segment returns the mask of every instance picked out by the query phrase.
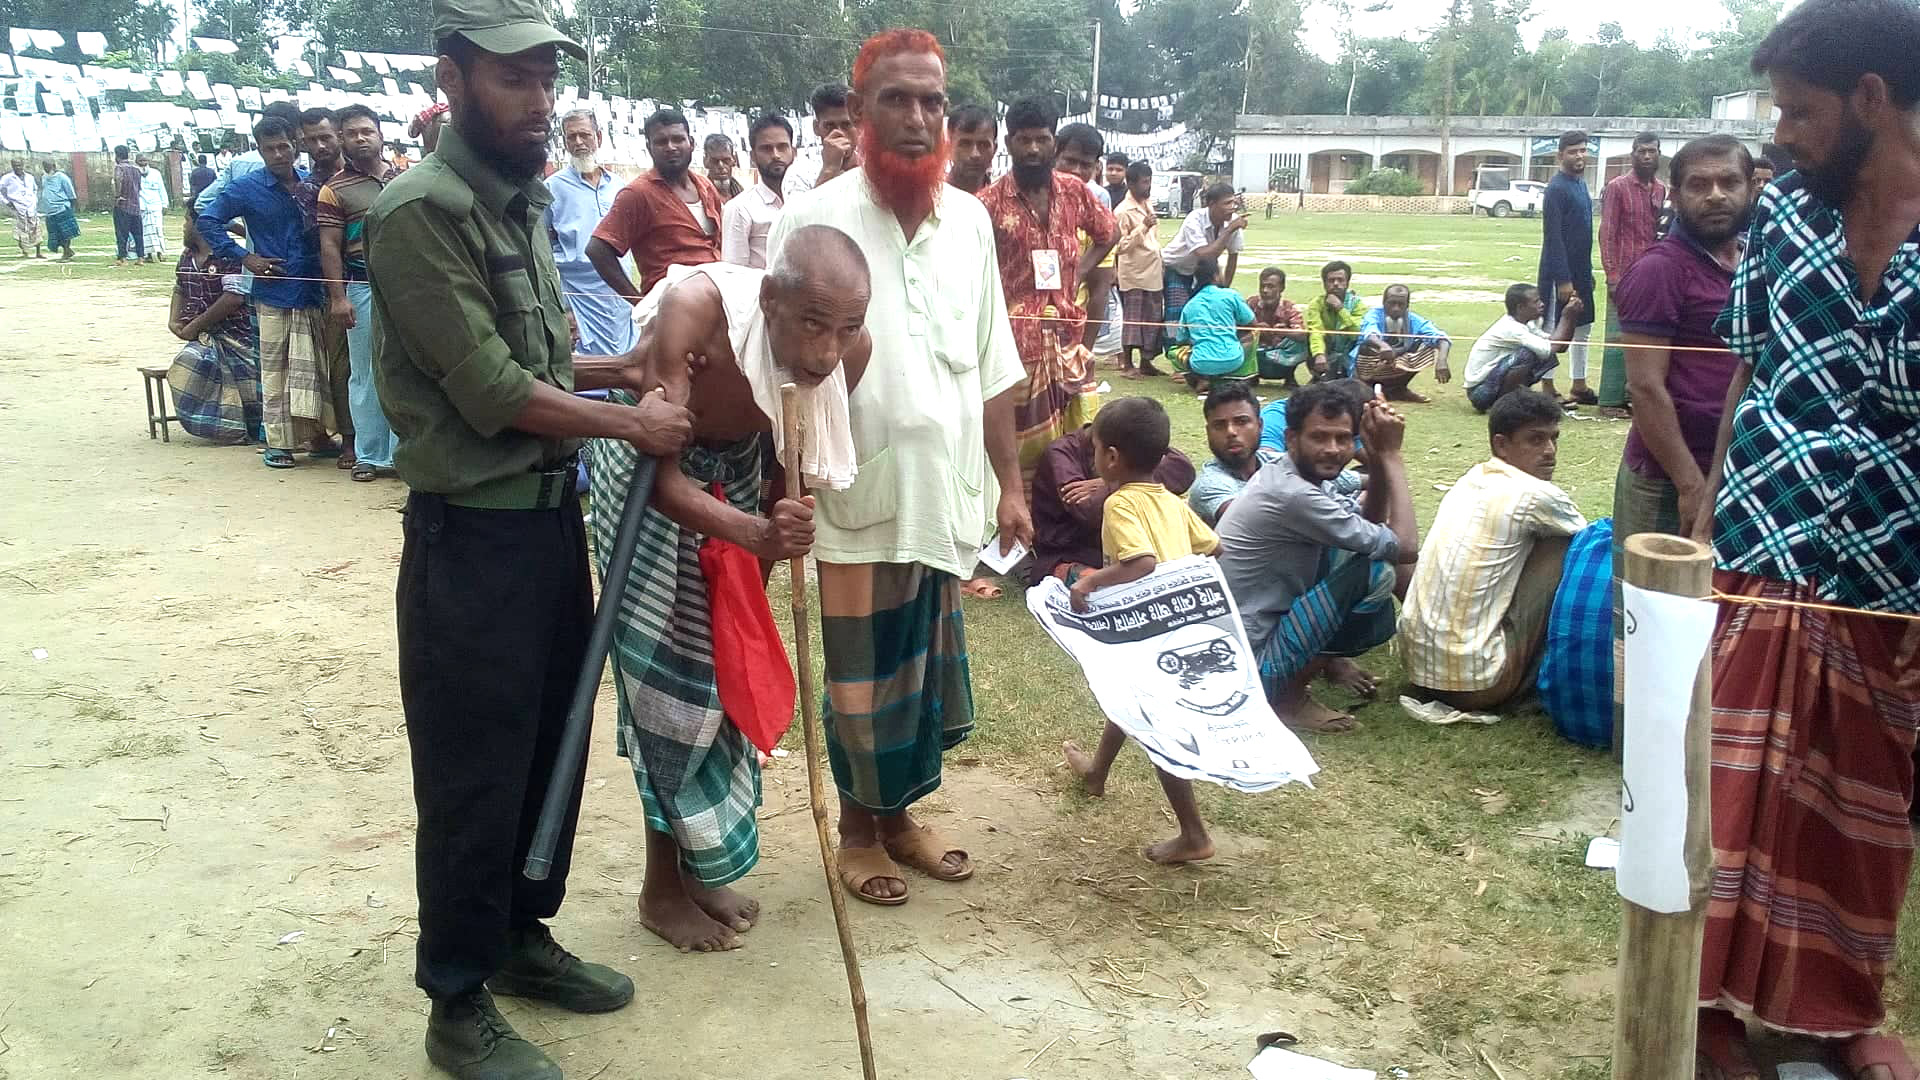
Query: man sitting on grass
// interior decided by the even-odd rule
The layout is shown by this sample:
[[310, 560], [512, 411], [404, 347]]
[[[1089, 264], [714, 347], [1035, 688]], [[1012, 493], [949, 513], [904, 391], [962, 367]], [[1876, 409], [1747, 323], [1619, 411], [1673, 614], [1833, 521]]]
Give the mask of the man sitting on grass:
[[[1102, 527], [1103, 569], [1079, 576], [1070, 588], [1074, 610], [1086, 611], [1093, 591], [1137, 581], [1151, 574], [1161, 562], [1214, 553], [1219, 545], [1214, 533], [1190, 511], [1180, 498], [1152, 479], [1155, 466], [1168, 451], [1171, 423], [1158, 400], [1137, 396], [1108, 403], [1092, 423], [1096, 459], [1102, 479], [1113, 489], [1105, 504]], [[1145, 848], [1144, 855], [1156, 863], [1175, 864], [1208, 859], [1215, 849], [1199, 814], [1190, 781], [1156, 770], [1180, 829], [1176, 837]], [[1122, 729], [1109, 720], [1095, 754], [1090, 757], [1073, 742], [1063, 744], [1066, 762], [1082, 779], [1090, 795], [1102, 796], [1110, 769], [1127, 736]]]
[[1205, 392], [1213, 379], [1239, 376], [1246, 360], [1246, 350], [1239, 336], [1242, 328], [1254, 323], [1254, 314], [1244, 299], [1230, 288], [1217, 283], [1218, 264], [1212, 257], [1196, 259], [1192, 278], [1194, 291], [1183, 307], [1180, 317], [1180, 336], [1190, 343], [1185, 376], [1188, 387]]
[[1410, 695], [1465, 711], [1493, 711], [1514, 701], [1532, 685], [1571, 536], [1588, 524], [1569, 495], [1552, 483], [1563, 411], [1552, 397], [1522, 389], [1501, 397], [1488, 414], [1492, 458], [1471, 468], [1443, 498], [1414, 573], [1398, 625], [1399, 644]]
[[1215, 525], [1233, 499], [1238, 496], [1263, 463], [1278, 460], [1280, 452], [1262, 448], [1263, 419], [1258, 400], [1243, 381], [1225, 381], [1212, 388], [1202, 407], [1211, 459], [1203, 465], [1187, 496], [1190, 507], [1209, 526]]
[[1258, 294], [1247, 299], [1255, 315], [1257, 372], [1260, 378], [1276, 380], [1283, 387], [1296, 386], [1296, 370], [1307, 358], [1307, 339], [1304, 316], [1299, 308], [1284, 296], [1287, 280], [1284, 270], [1278, 267], [1268, 267], [1260, 272]]
[[1350, 288], [1352, 269], [1347, 262], [1336, 260], [1326, 264], [1321, 271], [1323, 293], [1308, 302], [1305, 314], [1311, 370], [1315, 379], [1346, 377], [1352, 374], [1350, 356], [1358, 342], [1361, 323], [1368, 311], [1365, 300]]
[[[1305, 691], [1310, 679], [1324, 671], [1336, 682], [1361, 694], [1372, 690], [1372, 679], [1341, 679], [1333, 659], [1357, 657], [1392, 638], [1397, 565], [1416, 561], [1418, 536], [1402, 453], [1406, 419], [1380, 398], [1362, 404], [1341, 386], [1314, 383], [1288, 398], [1284, 458], [1260, 469], [1223, 515], [1219, 524], [1222, 568], [1261, 668], [1262, 681], [1278, 715], [1297, 731], [1336, 732], [1352, 729], [1354, 718], [1316, 702]], [[1339, 476], [1353, 458], [1355, 434], [1363, 434], [1371, 453], [1369, 478], [1361, 501], [1332, 493], [1325, 485]]]
[[[1029, 582], [1036, 585], [1050, 575], [1072, 586], [1079, 576], [1097, 569], [1103, 562], [1101, 533], [1105, 503], [1112, 489], [1098, 472], [1091, 423], [1054, 441], [1044, 453], [1036, 469], [1032, 492], [1032, 515], [1035, 535]], [[1169, 446], [1154, 472], [1154, 481], [1176, 494], [1186, 494], [1195, 481], [1195, 469], [1185, 453]]]
[[[1558, 397], [1551, 376], [1558, 364], [1557, 355], [1568, 350], [1583, 306], [1576, 296], [1563, 305], [1551, 340], [1535, 327], [1546, 311], [1537, 286], [1518, 282], [1508, 288], [1505, 297], [1506, 313], [1475, 342], [1465, 369], [1465, 382], [1468, 399], [1479, 412], [1487, 412], [1503, 395], [1541, 383], [1544, 394]], [[1435, 375], [1438, 382], [1447, 382], [1451, 375], [1443, 369]]]
[[1452, 340], [1430, 320], [1410, 311], [1411, 294], [1408, 286], [1394, 283], [1383, 292], [1382, 307], [1368, 311], [1359, 324], [1361, 337], [1350, 357], [1356, 377], [1364, 383], [1379, 386], [1388, 400], [1426, 404], [1432, 399], [1410, 389], [1410, 382], [1419, 372], [1432, 365], [1439, 372], [1447, 372]]

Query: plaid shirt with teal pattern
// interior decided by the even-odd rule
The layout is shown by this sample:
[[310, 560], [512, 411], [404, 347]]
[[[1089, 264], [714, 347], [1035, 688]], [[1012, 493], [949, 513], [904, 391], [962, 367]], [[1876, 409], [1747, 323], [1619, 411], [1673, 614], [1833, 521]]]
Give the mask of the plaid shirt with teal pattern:
[[1764, 193], [1717, 332], [1752, 370], [1752, 383], [1735, 407], [1723, 485], [1715, 504], [1715, 549], [1720, 567], [1814, 587], [1822, 600], [1863, 609], [1920, 613], [1920, 355], [1920, 228], [1895, 252], [1871, 301], [1862, 301], [1839, 210], [1819, 200], [1791, 173]]

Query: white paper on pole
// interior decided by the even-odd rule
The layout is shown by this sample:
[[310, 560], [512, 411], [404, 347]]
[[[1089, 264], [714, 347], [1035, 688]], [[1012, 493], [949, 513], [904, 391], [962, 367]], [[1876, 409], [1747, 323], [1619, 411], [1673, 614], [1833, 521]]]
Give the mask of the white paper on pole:
[[1617, 888], [1622, 897], [1653, 912], [1674, 913], [1689, 910], [1691, 890], [1684, 854], [1687, 815], [1685, 735], [1696, 676], [1713, 631], [1716, 609], [1712, 602], [1647, 590], [1623, 582], [1622, 599], [1625, 630], [1625, 672], [1623, 784]]
[[1067, 585], [1051, 576], [1025, 594], [1028, 608], [1053, 639], [1079, 663], [1105, 716], [1138, 742], [1157, 766], [1173, 775], [1250, 792], [1267, 791], [1293, 781], [1307, 784], [1318, 768], [1300, 740], [1279, 721], [1266, 700], [1238, 612], [1214, 558], [1192, 557], [1164, 563], [1142, 580], [1096, 592], [1086, 613], [1073, 612]]

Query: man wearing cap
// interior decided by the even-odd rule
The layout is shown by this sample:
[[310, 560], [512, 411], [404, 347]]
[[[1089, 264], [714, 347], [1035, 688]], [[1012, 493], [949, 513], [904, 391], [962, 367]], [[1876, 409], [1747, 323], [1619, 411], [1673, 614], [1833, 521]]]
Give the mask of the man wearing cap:
[[[431, 156], [388, 184], [369, 213], [367, 259], [375, 312], [374, 366], [379, 397], [400, 441], [394, 463], [409, 487], [397, 597], [398, 663], [414, 779], [419, 927], [415, 979], [432, 1000], [425, 1045], [432, 1062], [461, 1080], [552, 1080], [562, 1072], [541, 1050], [519, 1037], [495, 1008], [493, 993], [538, 999], [581, 1013], [618, 1009], [633, 997], [630, 978], [575, 957], [555, 943], [545, 926], [563, 897], [580, 797], [577, 781], [546, 880], [531, 881], [520, 873], [557, 755], [573, 685], [583, 665], [593, 608], [585, 530], [573, 482], [578, 439], [589, 436], [625, 439], [647, 455], [673, 454], [690, 438], [690, 416], [625, 358], [573, 357], [560, 281], [542, 221], [551, 198], [541, 179], [552, 122], [558, 49], [583, 57], [583, 49], [548, 25], [538, 0], [434, 0], [437, 76], [454, 113]], [[638, 407], [579, 399], [572, 390], [618, 387], [637, 397]]]

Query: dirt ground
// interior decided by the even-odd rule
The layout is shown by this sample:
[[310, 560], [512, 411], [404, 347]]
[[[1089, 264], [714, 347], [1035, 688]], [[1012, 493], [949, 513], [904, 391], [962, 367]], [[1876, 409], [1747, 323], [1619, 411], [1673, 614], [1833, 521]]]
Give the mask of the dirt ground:
[[[176, 431], [170, 444], [147, 439], [136, 364], [164, 365], [174, 352], [160, 297], [111, 283], [15, 280], [0, 286], [0, 534], [0, 957], [0, 1077], [424, 1077], [424, 999], [412, 986], [411, 786], [393, 656], [392, 588], [400, 543], [398, 483], [353, 484], [327, 464], [269, 472], [250, 448], [211, 448]], [[1330, 1002], [1274, 987], [1257, 949], [1188, 953], [1152, 936], [1102, 944], [1046, 930], [1100, 899], [1081, 889], [1027, 921], [1005, 888], [1009, 859], [1033, 861], [1028, 835], [1049, 830], [1058, 797], [985, 768], [950, 763], [948, 784], [929, 810], [972, 851], [983, 872], [958, 888], [918, 882], [915, 901], [892, 911], [853, 905], [883, 1075], [932, 1078], [1241, 1077], [1257, 1033], [1284, 1028], [1308, 1037], [1312, 1052], [1347, 1061], [1415, 1040], [1410, 1011], [1386, 1009], [1365, 1032], [1339, 1022]], [[738, 953], [680, 956], [640, 929], [633, 911], [642, 869], [642, 814], [624, 763], [614, 755], [603, 696], [569, 898], [555, 929], [573, 950], [623, 967], [641, 988], [627, 1011], [589, 1018], [507, 1001], [509, 1018], [577, 1078], [857, 1076], [857, 1054], [797, 756], [769, 773], [763, 864], [743, 883], [765, 902], [765, 918]]]

